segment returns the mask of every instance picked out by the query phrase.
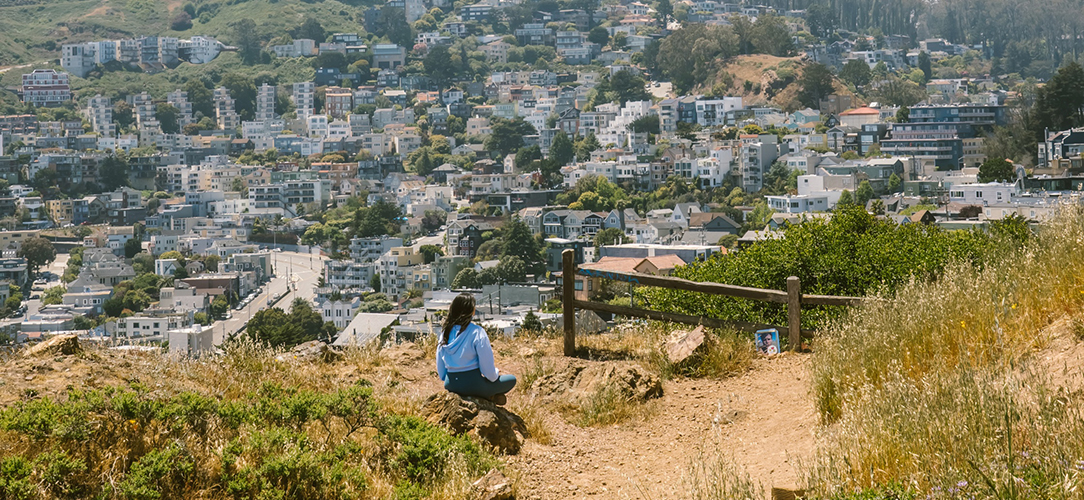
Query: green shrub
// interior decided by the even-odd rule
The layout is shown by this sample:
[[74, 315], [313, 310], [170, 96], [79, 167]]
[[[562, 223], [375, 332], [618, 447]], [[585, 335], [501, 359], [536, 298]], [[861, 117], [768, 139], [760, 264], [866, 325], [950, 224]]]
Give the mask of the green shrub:
[[46, 491], [60, 498], [79, 498], [87, 492], [84, 475], [87, 471], [87, 465], [83, 460], [71, 457], [65, 451], [53, 451], [39, 454], [34, 461], [35, 468]]
[[455, 460], [461, 460], [469, 472], [479, 474], [483, 473], [493, 465], [492, 458], [475, 443], [464, 436], [456, 437], [418, 417], [391, 416], [380, 429], [392, 458], [387, 461], [390, 469], [396, 471], [405, 480], [421, 484], [428, 484], [441, 479], [450, 463]]
[[35, 489], [31, 477], [33, 470], [32, 463], [22, 456], [12, 456], [0, 459], [0, 498], [15, 500], [28, 500], [34, 497]]
[[119, 491], [124, 498], [132, 500], [155, 500], [163, 498], [184, 498], [187, 484], [195, 469], [194, 459], [181, 445], [175, 443], [165, 449], [151, 451], [132, 464], [128, 475], [119, 485]]
[[[949, 263], [960, 260], [980, 266], [989, 257], [1004, 249], [1009, 238], [996, 237], [980, 231], [945, 231], [935, 226], [922, 224], [900, 226], [889, 220], [878, 219], [858, 207], [838, 209], [829, 220], [819, 218], [784, 227], [780, 238], [761, 241], [739, 252], [722, 255], [703, 262], [695, 262], [675, 270], [675, 276], [696, 281], [716, 282], [767, 289], [785, 290], [788, 276], [800, 277], [803, 294], [862, 296], [881, 291], [892, 292], [912, 279], [927, 280], [938, 278]], [[644, 293], [653, 309], [726, 319], [732, 319], [779, 325], [787, 323], [785, 304], [774, 304], [669, 289], [647, 288]], [[838, 317], [844, 309], [837, 307], [802, 307], [803, 328], [821, 328], [828, 319]], [[1028, 234], [1008, 227], [1002, 231], [1015, 235]]]

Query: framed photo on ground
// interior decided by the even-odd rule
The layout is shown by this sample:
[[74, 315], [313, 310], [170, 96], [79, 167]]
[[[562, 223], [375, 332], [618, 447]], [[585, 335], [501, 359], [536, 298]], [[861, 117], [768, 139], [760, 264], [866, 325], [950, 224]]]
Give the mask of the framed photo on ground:
[[773, 355], [781, 352], [781, 348], [778, 329], [766, 329], [764, 330], [755, 331], [755, 341], [757, 350], [764, 354]]

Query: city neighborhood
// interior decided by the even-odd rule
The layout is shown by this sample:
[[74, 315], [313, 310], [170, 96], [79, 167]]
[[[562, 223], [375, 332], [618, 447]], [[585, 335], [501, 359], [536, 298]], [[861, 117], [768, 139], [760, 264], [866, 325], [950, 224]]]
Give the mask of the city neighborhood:
[[[28, 113], [0, 116], [0, 175], [5, 185], [0, 210], [5, 331], [17, 343], [72, 329], [117, 344], [163, 342], [186, 355], [207, 352], [245, 328], [240, 316], [298, 298], [335, 326], [327, 341], [340, 345], [421, 334], [459, 291], [475, 293], [486, 323], [512, 335], [529, 313], [550, 321], [560, 309], [561, 251], [574, 249], [576, 264], [590, 269], [668, 274], [676, 267], [730, 253], [777, 235], [787, 225], [830, 216], [839, 206], [856, 205], [898, 224], [932, 224], [948, 229], [971, 229], [1012, 216], [1040, 222], [1084, 189], [1084, 135], [1077, 130], [1050, 131], [1032, 168], [1008, 162], [991, 178], [983, 142], [995, 128], [1007, 125], [1014, 93], [987, 76], [927, 79], [916, 102], [907, 106], [867, 101], [838, 85], [789, 110], [742, 94], [680, 93], [671, 82], [654, 80], [644, 62], [670, 32], [683, 28], [676, 18], [639, 2], [623, 2], [597, 10], [536, 11], [500, 35], [478, 27], [509, 6], [487, 1], [450, 10], [438, 1], [396, 0], [365, 12], [364, 33], [326, 33], [311, 19], [298, 29], [324, 38], [290, 38], [259, 48], [266, 59], [312, 61], [312, 80], [270, 82], [229, 75], [215, 86], [192, 80], [166, 93], [109, 94], [93, 87], [93, 76], [123, 68], [151, 73], [210, 63], [226, 54], [251, 50], [198, 35], [186, 39], [154, 35], [63, 44], [56, 67], [30, 69], [14, 91], [28, 110], [69, 110], [56, 122]], [[779, 30], [791, 53], [840, 72], [904, 72], [975, 51], [939, 38], [913, 41], [905, 34], [801, 45], [807, 12], [704, 1], [679, 4], [684, 22], [716, 26], [755, 22]], [[44, 238], [63, 257], [49, 266], [21, 248], [24, 240]], [[622, 300], [601, 284], [578, 276], [574, 283], [577, 297]], [[452, 55], [460, 65], [477, 60], [497, 69], [470, 78], [447, 64]], [[402, 33], [372, 36], [404, 21], [414, 38], [402, 46]], [[530, 69], [497, 71], [532, 57]]]

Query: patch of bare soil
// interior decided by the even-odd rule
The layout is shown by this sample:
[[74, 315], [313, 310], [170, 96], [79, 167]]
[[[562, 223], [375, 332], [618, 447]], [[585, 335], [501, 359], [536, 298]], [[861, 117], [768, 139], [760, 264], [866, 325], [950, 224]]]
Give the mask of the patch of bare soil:
[[1072, 318], [1066, 317], [1054, 322], [1046, 329], [1050, 339], [1050, 343], [1036, 354], [1039, 371], [1048, 377], [1053, 386], [1064, 388], [1071, 392], [1084, 390], [1084, 343], [1077, 339], [1074, 332], [1075, 322]]
[[[601, 498], [654, 499], [683, 498], [682, 480], [690, 463], [702, 453], [715, 454], [716, 448], [767, 489], [772, 486], [793, 487], [798, 483], [794, 459], [810, 457], [813, 450], [816, 419], [808, 387], [808, 357], [803, 355], [785, 355], [771, 359], [757, 359], [752, 370], [740, 377], [726, 380], [681, 379], [664, 382], [664, 396], [656, 402], [656, 408], [644, 419], [603, 428], [580, 428], [568, 423], [559, 415], [549, 413], [545, 417], [554, 441], [548, 446], [529, 441], [521, 455], [509, 458], [511, 466], [519, 475], [518, 491], [527, 499], [553, 499], [590, 496]], [[521, 392], [509, 398], [524, 397]]]

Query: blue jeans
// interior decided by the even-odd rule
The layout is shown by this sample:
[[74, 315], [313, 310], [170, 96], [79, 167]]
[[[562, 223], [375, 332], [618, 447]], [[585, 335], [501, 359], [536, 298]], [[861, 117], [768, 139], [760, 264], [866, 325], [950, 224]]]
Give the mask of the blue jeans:
[[514, 375], [506, 374], [500, 375], [497, 381], [491, 381], [485, 378], [477, 368], [469, 371], [459, 372], [448, 372], [444, 386], [446, 390], [464, 396], [475, 396], [490, 399], [495, 395], [507, 393], [516, 385], [517, 380]]

